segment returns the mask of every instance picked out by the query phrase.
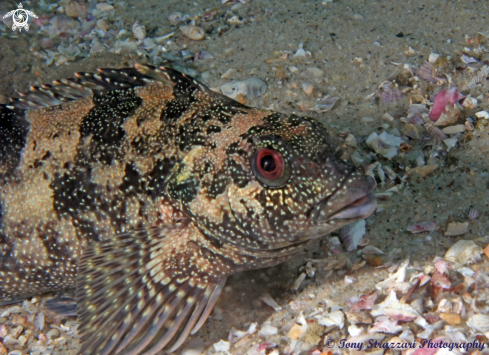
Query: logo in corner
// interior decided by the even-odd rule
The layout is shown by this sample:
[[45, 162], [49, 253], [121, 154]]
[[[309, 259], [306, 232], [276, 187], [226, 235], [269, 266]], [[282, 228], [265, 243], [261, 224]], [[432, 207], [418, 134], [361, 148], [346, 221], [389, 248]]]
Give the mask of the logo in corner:
[[26, 10], [24, 9], [22, 4], [20, 2], [17, 9], [9, 12], [2, 18], [6, 18], [12, 16], [13, 21], [12, 30], [12, 31], [16, 31], [17, 27], [19, 30], [19, 32], [21, 32], [23, 27], [27, 32], [29, 30], [29, 26], [28, 22], [29, 20], [29, 16], [32, 16], [34, 18], [38, 18], [32, 11]]

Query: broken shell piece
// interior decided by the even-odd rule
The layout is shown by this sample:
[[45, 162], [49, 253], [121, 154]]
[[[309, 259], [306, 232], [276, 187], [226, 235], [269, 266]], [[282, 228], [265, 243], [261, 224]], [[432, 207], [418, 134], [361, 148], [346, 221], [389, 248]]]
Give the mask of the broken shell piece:
[[419, 139], [419, 134], [415, 125], [408, 123], [403, 128], [401, 134], [406, 136], [412, 139], [416, 139], [415, 140]]
[[230, 342], [225, 341], [221, 339], [221, 340], [213, 345], [215, 350], [219, 352], [220, 351], [228, 351], [230, 348]]
[[402, 144], [402, 139], [393, 135], [389, 134], [385, 131], [379, 136], [375, 131], [367, 138], [366, 143], [369, 147], [373, 149], [377, 154], [381, 155], [386, 158], [389, 159], [397, 155], [397, 148]]
[[288, 337], [293, 340], [298, 340], [302, 333], [302, 326], [298, 324], [294, 324], [287, 334], [287, 338]]
[[371, 310], [371, 315], [375, 317], [383, 315], [389, 316], [391, 319], [395, 319], [401, 321], [411, 321], [417, 318], [419, 315], [415, 308], [408, 304], [401, 304], [397, 299], [395, 290], [391, 290], [389, 294], [385, 300], [381, 303], [373, 306]]
[[268, 87], [263, 81], [257, 78], [253, 77], [242, 81], [232, 82], [221, 85], [221, 90], [223, 94], [231, 98], [236, 99], [238, 96], [240, 94], [247, 97], [253, 98], [258, 97], [264, 94]]
[[484, 333], [489, 332], [489, 315], [481, 314], [476, 314], [469, 318], [468, 322], [467, 320], [467, 325], [477, 331], [482, 332]]
[[450, 149], [455, 147], [458, 141], [457, 137], [452, 138], [444, 139], [443, 141], [447, 147], [448, 148], [447, 151], [451, 150]]
[[377, 298], [377, 294], [375, 291], [369, 294], [363, 295], [362, 295], [358, 301], [350, 305], [350, 311], [352, 312], [356, 312], [361, 310], [365, 310], [371, 309], [374, 304], [374, 303]]
[[144, 40], [146, 37], [146, 29], [144, 25], [139, 24], [139, 22], [137, 21], [133, 24], [132, 28], [133, 36], [139, 40]]
[[341, 229], [340, 234], [341, 239], [345, 245], [346, 248], [349, 252], [357, 249], [358, 243], [365, 234], [366, 230], [365, 228], [366, 224], [365, 220], [361, 220], [350, 224], [346, 226]]
[[270, 324], [270, 322], [267, 322], [263, 324], [263, 326], [259, 332], [260, 335], [267, 336], [274, 335], [278, 333], [278, 328], [275, 327]]
[[444, 134], [451, 135], [467, 131], [465, 125], [461, 124], [457, 124], [459, 125], [450, 126], [443, 128], [442, 131]]
[[306, 273], [301, 273], [297, 279], [295, 281], [291, 289], [297, 291], [302, 283], [306, 277]]
[[348, 134], [348, 136], [346, 137], [344, 142], [347, 146], [355, 148], [357, 147], [357, 143], [356, 139], [352, 134]]
[[323, 314], [323, 316], [318, 319], [318, 324], [321, 325], [326, 326], [330, 326], [334, 325], [338, 327], [340, 329], [342, 329], [344, 325], [344, 315], [342, 311], [335, 311], [328, 314], [328, 313]]
[[439, 54], [435, 53], [430, 53], [429, 57], [428, 58], [428, 62], [433, 63], [437, 62], [436, 61], [440, 56]]
[[312, 107], [308, 109], [311, 111], [314, 111], [318, 113], [323, 113], [328, 111], [332, 109], [338, 99], [338, 97], [334, 97], [326, 96], [325, 98], [320, 101], [321, 102], [316, 104]]
[[204, 39], [205, 35], [204, 30], [201, 28], [197, 26], [191, 25], [186, 25], [188, 26], [184, 26], [180, 27], [180, 30], [184, 35], [193, 40], [200, 40]]
[[427, 164], [429, 165], [425, 165], [419, 166], [415, 168], [409, 169], [407, 172], [407, 174], [412, 175], [419, 175], [420, 177], [424, 177], [426, 176], [435, 170], [438, 166], [437, 164]]
[[424, 221], [426, 222], [421, 222], [411, 226], [406, 229], [412, 233], [418, 233], [428, 231], [433, 231], [438, 229], [439, 227], [438, 223], [435, 221]]
[[480, 119], [489, 119], [489, 112], [487, 111], [480, 111], [476, 113], [475, 112], [475, 116]]
[[405, 281], [406, 273], [406, 269], [409, 264], [409, 259], [403, 261], [400, 265], [396, 272], [390, 275], [387, 279], [376, 284], [376, 289], [381, 290], [388, 289], [392, 287], [395, 283], [402, 283]]
[[381, 91], [379, 96], [382, 101], [388, 103], [400, 100], [402, 97], [402, 92], [396, 88], [392, 88], [392, 84], [389, 82], [383, 85], [382, 85], [380, 89]]
[[237, 71], [233, 68], [231, 68], [226, 71], [226, 72], [221, 75], [221, 78], [226, 79], [233, 79], [233, 75], [235, 77], [237, 75]]
[[446, 236], [456, 236], [465, 234], [468, 230], [468, 222], [459, 223], [457, 222], [451, 222], [453, 223], [449, 223], [447, 229], [445, 233]]
[[355, 337], [360, 335], [363, 331], [363, 328], [355, 325], [353, 324], [348, 327], [348, 332], [351, 336]]
[[345, 285], [346, 284], [351, 284], [357, 280], [357, 279], [351, 276], [347, 275], [344, 278]]
[[207, 59], [211, 59], [214, 57], [206, 51], [205, 50], [201, 50], [196, 52], [194, 57], [194, 61]]
[[237, 342], [247, 335], [248, 335], [248, 332], [246, 331], [241, 331], [233, 327], [230, 331], [229, 334], [228, 339], [230, 343], [235, 343]]
[[478, 103], [478, 99], [471, 97], [469, 94], [462, 103], [462, 106], [467, 109], [472, 109], [476, 107]]
[[398, 325], [396, 320], [391, 320], [387, 317], [383, 316], [377, 318], [375, 323], [373, 327], [369, 330], [369, 333], [376, 333], [376, 332], [396, 334], [402, 331], [402, 326]]
[[468, 218], [471, 219], [476, 219], [480, 214], [480, 212], [478, 210], [474, 209], [470, 209], [469, 213], [468, 214]]
[[349, 312], [345, 312], [345, 314], [350, 324], [372, 324], [372, 318], [367, 314], [362, 312], [356, 313]]
[[456, 87], [450, 87], [440, 92], [435, 96], [433, 105], [430, 111], [429, 116], [432, 121], [435, 122], [439, 119], [442, 113], [447, 113], [446, 109], [447, 105], [452, 106], [466, 96], [462, 95]]
[[359, 120], [363, 123], [369, 123], [375, 121], [375, 119], [370, 117], [363, 117]]
[[319, 78], [323, 77], [324, 73], [324, 71], [316, 67], [309, 67], [308, 69], [307, 67], [307, 72], [313, 77], [315, 78]]
[[431, 283], [435, 286], [436, 286], [440, 287], [444, 289], [448, 289], [451, 287], [451, 283], [449, 279], [441, 273], [439, 271], [435, 271], [432, 276], [431, 279]]
[[303, 83], [302, 88], [305, 94], [309, 96], [312, 96], [314, 93], [314, 87], [312, 85], [305, 83]]
[[459, 240], [447, 251], [445, 255], [445, 259], [456, 264], [465, 265], [469, 263], [473, 263], [481, 261], [482, 248], [478, 246], [475, 242], [467, 240]]
[[455, 106], [446, 106], [445, 110], [434, 123], [434, 125], [439, 127], [442, 126], [446, 126], [456, 124], [460, 115], [460, 110]]
[[447, 261], [441, 258], [440, 258], [434, 262], [434, 265], [437, 271], [438, 271], [442, 274], [444, 274], [447, 270], [449, 265]]
[[439, 80], [434, 74], [435, 72], [433, 64], [429, 62], [426, 62], [422, 65], [421, 65], [417, 71], [417, 76], [421, 79], [430, 82], [438, 82]]
[[440, 318], [446, 322], [451, 325], [457, 325], [462, 323], [462, 321], [461, 316], [455, 313], [440, 313]]
[[268, 293], [261, 297], [260, 298], [261, 300], [268, 305], [278, 312], [278, 311], [282, 310], [282, 307], [277, 304], [276, 302], [269, 293]]

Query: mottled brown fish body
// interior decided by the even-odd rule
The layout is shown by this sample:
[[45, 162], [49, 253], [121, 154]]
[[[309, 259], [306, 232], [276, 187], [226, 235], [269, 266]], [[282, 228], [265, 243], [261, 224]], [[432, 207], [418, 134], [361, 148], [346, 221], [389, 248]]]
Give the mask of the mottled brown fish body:
[[353, 166], [338, 159], [324, 126], [312, 119], [247, 107], [212, 91], [188, 76], [166, 68], [158, 69], [139, 65], [134, 69], [105, 69], [96, 74], [78, 74], [75, 78], [36, 88], [0, 110], [0, 302], [11, 302], [42, 293], [75, 289], [82, 354], [154, 354], [164, 349], [172, 351], [181, 346], [189, 334], [197, 331], [210, 313], [228, 275], [239, 271], [270, 266], [286, 260], [310, 240], [371, 214], [376, 207], [372, 192], [376, 181], [356, 172]]

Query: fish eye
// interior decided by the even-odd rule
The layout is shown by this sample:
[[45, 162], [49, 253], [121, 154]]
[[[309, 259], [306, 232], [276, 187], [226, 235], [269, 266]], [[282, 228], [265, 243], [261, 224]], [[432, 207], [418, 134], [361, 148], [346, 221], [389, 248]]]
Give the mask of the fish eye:
[[291, 168], [287, 161], [279, 151], [267, 148], [258, 148], [253, 156], [252, 165], [252, 170], [259, 181], [266, 185], [273, 187], [279, 187], [287, 182], [291, 174]]

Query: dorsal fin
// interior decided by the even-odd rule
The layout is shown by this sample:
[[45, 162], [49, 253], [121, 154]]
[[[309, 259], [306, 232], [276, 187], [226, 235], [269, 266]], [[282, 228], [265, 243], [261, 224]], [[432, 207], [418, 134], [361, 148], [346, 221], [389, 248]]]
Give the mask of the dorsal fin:
[[165, 67], [157, 68], [145, 65], [137, 64], [135, 68], [113, 69], [98, 69], [98, 73], [76, 73], [74, 78], [53, 81], [51, 85], [33, 86], [29, 92], [19, 94], [21, 98], [10, 98], [11, 105], [16, 108], [25, 110], [36, 109], [43, 107], [50, 107], [59, 105], [65, 102], [76, 100], [80, 98], [93, 96], [107, 91], [144, 86], [152, 82], [161, 82], [167, 84], [177, 84], [178, 81], [192, 82], [193, 85], [204, 91], [210, 92], [210, 90], [190, 77], [186, 75]]

